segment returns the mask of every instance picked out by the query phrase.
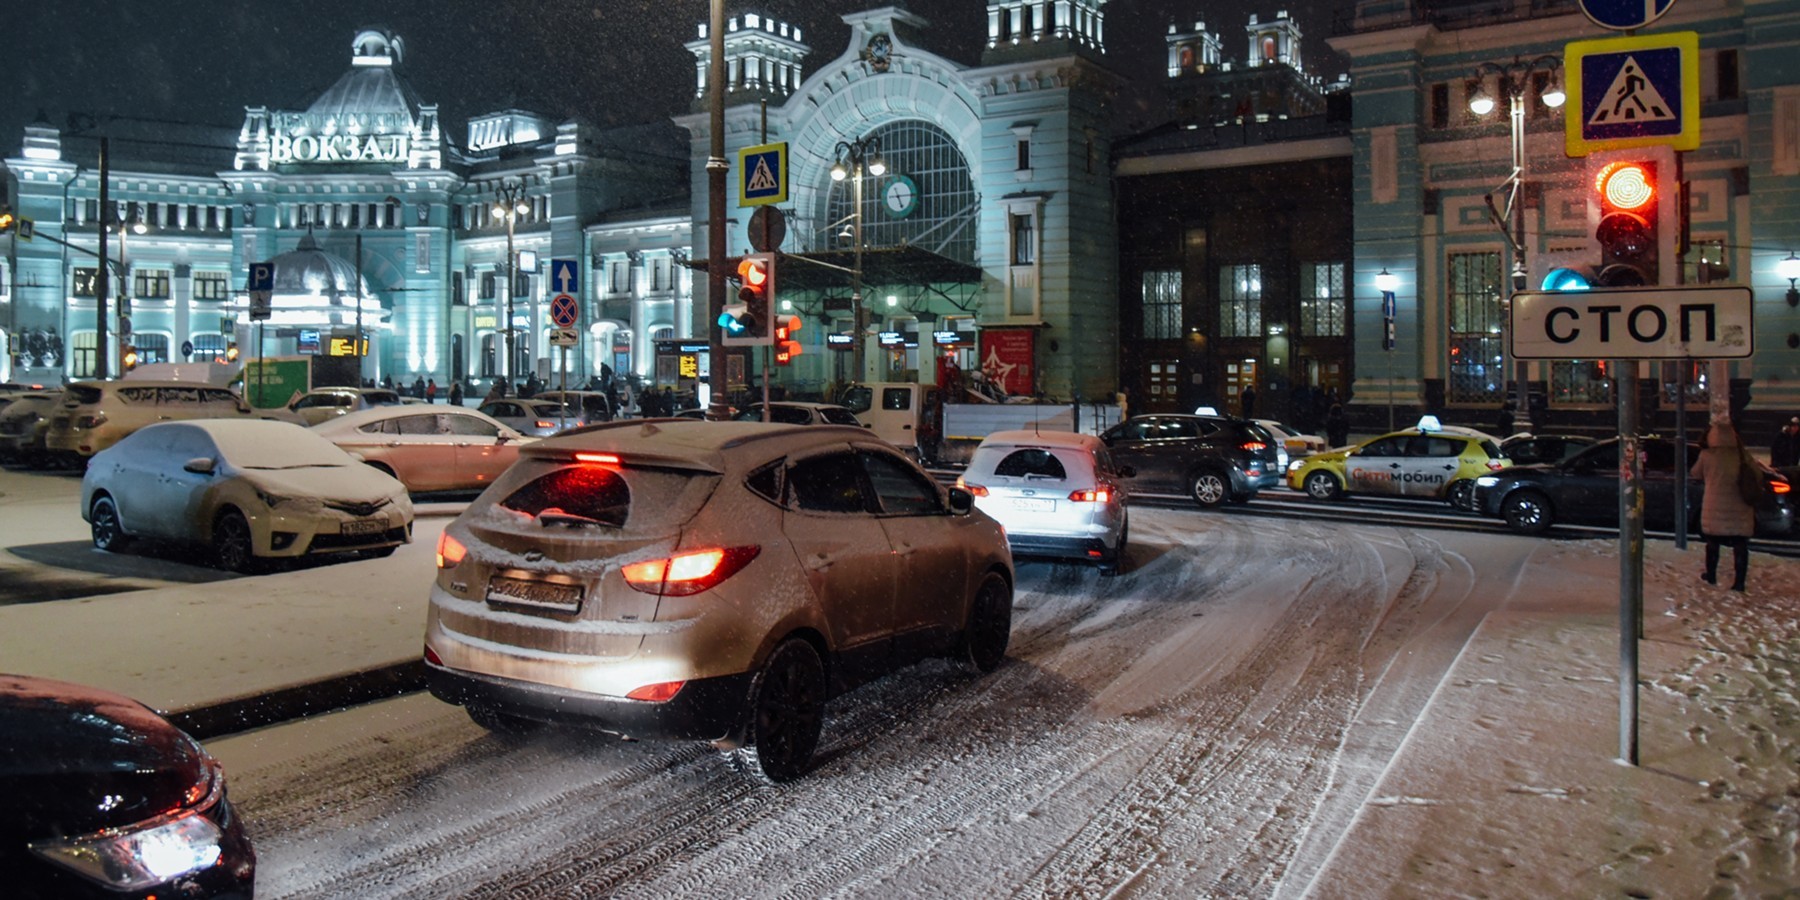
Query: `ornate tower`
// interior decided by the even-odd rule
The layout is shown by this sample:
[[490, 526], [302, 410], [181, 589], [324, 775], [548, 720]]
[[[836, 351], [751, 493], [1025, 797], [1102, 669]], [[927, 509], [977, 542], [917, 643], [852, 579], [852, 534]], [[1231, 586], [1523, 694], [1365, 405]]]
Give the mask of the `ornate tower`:
[[[801, 28], [756, 13], [746, 13], [728, 19], [723, 43], [726, 63], [726, 105], [733, 105], [761, 100], [784, 101], [799, 85], [803, 77], [801, 61], [811, 50], [802, 40]], [[684, 46], [696, 56], [696, 88], [694, 109], [703, 109], [711, 59], [708, 25], [702, 22], [698, 27], [698, 38]]]

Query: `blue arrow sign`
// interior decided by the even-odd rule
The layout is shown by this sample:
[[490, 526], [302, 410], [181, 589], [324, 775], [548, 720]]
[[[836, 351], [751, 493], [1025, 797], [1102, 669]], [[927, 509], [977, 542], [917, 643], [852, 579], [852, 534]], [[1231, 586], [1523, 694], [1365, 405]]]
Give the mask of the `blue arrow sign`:
[[1596, 24], [1604, 28], [1623, 31], [1641, 28], [1656, 20], [1669, 10], [1675, 0], [1581, 0], [1581, 6], [1585, 15]]
[[551, 281], [556, 292], [562, 294], [575, 294], [580, 292], [580, 268], [575, 260], [565, 259], [552, 259], [551, 264]]

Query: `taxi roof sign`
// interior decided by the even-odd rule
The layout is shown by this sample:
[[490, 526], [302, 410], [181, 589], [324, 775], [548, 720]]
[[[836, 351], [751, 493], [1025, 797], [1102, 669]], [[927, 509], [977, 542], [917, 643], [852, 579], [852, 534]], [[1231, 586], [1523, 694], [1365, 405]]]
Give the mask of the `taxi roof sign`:
[[1567, 155], [1579, 157], [1595, 151], [1666, 145], [1678, 150], [1694, 150], [1700, 146], [1699, 45], [1696, 31], [1609, 38], [1568, 43], [1565, 49], [1568, 103], [1565, 108], [1565, 139]]

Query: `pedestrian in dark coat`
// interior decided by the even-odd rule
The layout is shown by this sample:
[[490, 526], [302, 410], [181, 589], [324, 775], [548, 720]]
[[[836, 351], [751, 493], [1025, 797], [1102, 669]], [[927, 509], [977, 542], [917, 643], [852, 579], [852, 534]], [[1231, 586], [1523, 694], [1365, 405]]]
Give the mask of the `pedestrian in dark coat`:
[[454, 382], [451, 387], [448, 398], [450, 405], [459, 406], [463, 405], [464, 399], [464, 391], [461, 382]]
[[1735, 575], [1731, 590], [1745, 592], [1748, 560], [1748, 539], [1754, 532], [1755, 519], [1754, 508], [1740, 489], [1740, 473], [1748, 467], [1760, 478], [1760, 466], [1747, 454], [1732, 424], [1722, 421], [1713, 424], [1708, 433], [1706, 445], [1693, 465], [1689, 475], [1702, 480], [1704, 487], [1700, 528], [1705, 539], [1705, 568], [1701, 579], [1715, 585], [1721, 542], [1732, 546]]
[[425, 398], [425, 382], [423, 376], [417, 376], [412, 387], [412, 396], [421, 399]]
[[1515, 429], [1515, 404], [1510, 401], [1504, 401], [1501, 406], [1496, 419], [1496, 429], [1494, 436], [1503, 439], [1512, 435]]
[[1247, 419], [1254, 418], [1257, 392], [1253, 384], [1245, 384], [1240, 396], [1241, 417]]
[[1349, 441], [1349, 425], [1347, 416], [1340, 404], [1333, 404], [1327, 414], [1325, 427], [1328, 446], [1334, 448], [1346, 446]]
[[1772, 441], [1770, 449], [1771, 465], [1776, 468], [1784, 468], [1800, 466], [1800, 417], [1793, 417], [1785, 424]]

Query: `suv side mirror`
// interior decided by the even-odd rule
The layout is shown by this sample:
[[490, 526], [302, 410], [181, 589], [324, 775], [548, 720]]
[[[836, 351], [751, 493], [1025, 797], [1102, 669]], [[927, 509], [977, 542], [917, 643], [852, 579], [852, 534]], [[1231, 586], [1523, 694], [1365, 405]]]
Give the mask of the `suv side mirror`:
[[185, 471], [196, 474], [211, 475], [215, 472], [216, 462], [212, 457], [196, 457], [188, 460], [183, 467]]
[[952, 513], [956, 515], [968, 515], [974, 507], [974, 495], [965, 489], [951, 486], [948, 490], [948, 504]]

